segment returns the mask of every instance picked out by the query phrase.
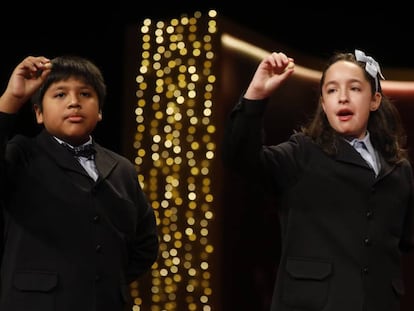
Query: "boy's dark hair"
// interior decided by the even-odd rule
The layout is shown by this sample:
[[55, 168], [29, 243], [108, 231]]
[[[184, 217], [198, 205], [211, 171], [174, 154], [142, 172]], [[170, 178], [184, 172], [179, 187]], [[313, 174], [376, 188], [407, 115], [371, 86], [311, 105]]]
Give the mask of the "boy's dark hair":
[[101, 111], [106, 97], [106, 85], [102, 74], [99, 68], [94, 63], [87, 59], [82, 57], [71, 55], [66, 55], [54, 58], [51, 60], [52, 68], [50, 73], [42, 85], [31, 98], [32, 104], [39, 107], [42, 111], [42, 103], [45, 92], [49, 88], [51, 84], [59, 81], [66, 80], [72, 77], [80, 79], [93, 88], [97, 92], [99, 103], [99, 108]]
[[[383, 94], [380, 83], [378, 83], [378, 91], [382, 96], [381, 105], [377, 110], [371, 112], [368, 121], [368, 129], [373, 147], [378, 150], [388, 163], [397, 163], [403, 159], [408, 157], [408, 152], [406, 148], [406, 133], [401, 121], [399, 112], [395, 106], [388, 97]], [[324, 83], [326, 71], [335, 63], [339, 61], [348, 61], [357, 64], [362, 68], [366, 78], [370, 83], [373, 96], [376, 91], [376, 80], [365, 69], [365, 63], [357, 61], [355, 55], [351, 53], [335, 53], [329, 60], [322, 73], [320, 84], [320, 90], [319, 103], [315, 112], [314, 118], [307, 124], [301, 128], [301, 131], [312, 138], [316, 143], [320, 145], [325, 152], [332, 155], [337, 153], [337, 140], [341, 138], [330, 125], [324, 112], [321, 105], [322, 87]], [[381, 78], [377, 76], [377, 82]]]

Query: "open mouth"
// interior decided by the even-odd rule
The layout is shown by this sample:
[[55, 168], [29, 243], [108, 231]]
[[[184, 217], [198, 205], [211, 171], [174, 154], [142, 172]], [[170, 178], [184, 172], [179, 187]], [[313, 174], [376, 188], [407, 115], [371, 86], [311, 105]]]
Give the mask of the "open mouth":
[[347, 109], [344, 109], [340, 110], [337, 114], [338, 118], [343, 121], [349, 120], [353, 115], [353, 112], [351, 110]]

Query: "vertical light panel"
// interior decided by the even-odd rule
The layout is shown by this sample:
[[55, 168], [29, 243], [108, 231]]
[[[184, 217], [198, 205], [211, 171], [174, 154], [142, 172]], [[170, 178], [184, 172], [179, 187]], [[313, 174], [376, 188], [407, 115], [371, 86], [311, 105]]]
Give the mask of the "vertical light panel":
[[217, 32], [216, 12], [212, 10], [207, 13], [196, 12], [191, 16], [184, 15], [168, 20], [156, 20], [146, 19], [141, 26], [139, 42], [141, 54], [138, 60], [139, 73], [136, 77], [136, 130], [134, 142], [135, 162], [138, 169], [138, 178], [156, 213], [160, 236], [160, 255], [151, 272], [151, 297], [144, 297], [138, 283], [132, 285], [131, 292], [135, 300], [134, 311], [143, 310], [159, 311], [166, 310], [195, 310], [211, 311], [214, 292], [212, 284], [212, 270], [211, 257], [215, 250], [211, 229], [214, 218], [213, 172], [212, 164], [216, 156], [216, 129], [213, 119], [213, 94], [216, 78], [214, 72], [216, 56], [214, 52]]

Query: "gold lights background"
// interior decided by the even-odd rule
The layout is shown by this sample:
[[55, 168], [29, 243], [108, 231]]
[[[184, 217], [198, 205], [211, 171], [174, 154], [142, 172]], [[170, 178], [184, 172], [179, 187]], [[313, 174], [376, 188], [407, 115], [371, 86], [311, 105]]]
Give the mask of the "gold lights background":
[[[217, 11], [211, 10], [206, 13], [197, 12], [168, 20], [145, 19], [136, 31], [139, 35], [133, 39], [139, 52], [128, 66], [134, 68], [135, 107], [134, 138], [132, 150], [139, 180], [156, 214], [160, 243], [159, 257], [149, 273], [131, 285], [131, 295], [134, 299], [133, 311], [221, 311], [221, 304], [241, 309], [246, 307], [246, 301], [252, 298], [269, 305], [274, 276], [257, 279], [253, 274], [261, 269], [273, 268], [273, 263], [262, 262], [258, 263], [250, 251], [255, 249], [229, 237], [219, 236], [225, 226], [216, 224], [223, 216], [226, 202], [217, 198], [225, 187], [237, 195], [241, 188], [233, 188], [231, 175], [227, 181], [222, 178], [227, 176], [220, 169], [217, 143], [223, 129], [223, 117], [237, 100], [240, 92], [246, 85], [260, 60], [271, 51], [288, 48], [220, 18], [219, 33]], [[292, 122], [307, 109], [313, 108], [308, 104], [322, 73], [317, 69], [321, 61], [296, 52], [292, 52], [299, 65], [311, 62], [312, 66], [295, 65], [295, 73], [289, 83], [272, 98], [274, 110], [269, 112], [268, 126], [279, 125], [271, 133], [277, 139], [291, 132]], [[384, 81], [383, 89], [411, 103], [408, 96], [414, 96], [412, 82], [404, 82]], [[220, 272], [221, 260], [231, 252], [230, 260], [226, 257], [226, 263], [232, 265], [233, 258], [242, 257], [238, 263], [226, 270], [225, 279]], [[250, 288], [259, 289], [258, 293], [250, 291], [241, 297], [237, 294], [245, 289], [243, 283], [246, 279], [251, 282]], [[239, 277], [238, 267], [246, 263], [255, 270]], [[287, 110], [280, 110], [279, 102], [286, 102], [287, 97], [290, 104]], [[243, 202], [239, 202], [237, 213], [243, 214]], [[235, 223], [244, 221], [240, 215], [235, 215]], [[274, 243], [274, 236], [269, 236], [265, 242]], [[219, 95], [218, 71], [222, 85]], [[267, 281], [270, 292], [262, 289]], [[227, 241], [233, 245], [221, 247]], [[224, 61], [219, 65], [219, 55]], [[222, 289], [220, 281], [226, 281], [224, 285]]]
[[214, 51], [217, 31], [216, 12], [212, 9], [205, 16], [200, 12], [195, 12], [192, 17], [186, 15], [166, 21], [146, 19], [140, 27], [138, 67], [139, 73], [136, 77], [136, 105], [135, 109], [136, 125], [134, 140], [135, 160], [139, 180], [156, 214], [159, 231], [160, 245], [159, 258], [153, 266], [149, 277], [132, 284], [131, 292], [135, 305], [132, 311], [192, 310], [211, 311], [215, 293], [213, 289], [212, 256], [215, 251], [211, 229], [215, 217], [212, 184], [214, 180], [214, 168], [212, 164], [216, 156], [216, 130], [213, 113], [214, 104], [213, 96], [216, 77], [213, 70], [216, 58]]

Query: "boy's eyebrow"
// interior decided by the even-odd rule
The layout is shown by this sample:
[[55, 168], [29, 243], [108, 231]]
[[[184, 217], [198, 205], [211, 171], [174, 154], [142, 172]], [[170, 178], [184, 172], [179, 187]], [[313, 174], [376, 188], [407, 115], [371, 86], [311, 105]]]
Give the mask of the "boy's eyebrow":
[[[71, 88], [75, 87], [72, 85], [60, 84], [59, 82], [55, 82], [48, 87], [48, 90], [63, 90]], [[76, 85], [75, 88], [79, 90], [82, 90], [95, 91], [95, 88], [91, 85], [86, 83], [81, 85]]]

